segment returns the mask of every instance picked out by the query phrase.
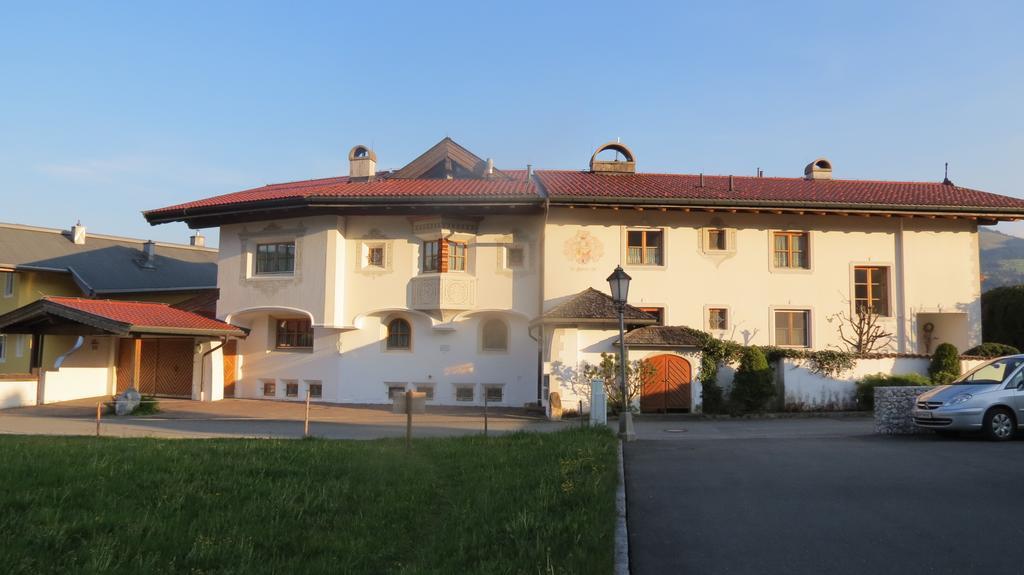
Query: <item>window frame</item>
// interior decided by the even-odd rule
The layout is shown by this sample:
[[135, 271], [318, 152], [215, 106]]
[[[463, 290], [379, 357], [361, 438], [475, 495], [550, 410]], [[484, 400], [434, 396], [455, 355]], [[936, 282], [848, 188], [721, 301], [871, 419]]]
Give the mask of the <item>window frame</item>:
[[[412, 326], [412, 322], [403, 317], [392, 317], [385, 323], [385, 351], [394, 351], [407, 352], [412, 351], [413, 341]], [[400, 333], [392, 334], [392, 325], [399, 322], [404, 323], [407, 330], [405, 334]], [[392, 345], [392, 336], [405, 336], [405, 346]]]
[[[807, 230], [770, 230], [769, 235], [770, 240], [769, 249], [771, 266], [772, 270], [783, 271], [804, 272], [812, 270], [811, 254], [813, 249], [812, 244], [811, 232]], [[793, 239], [797, 237], [804, 237], [806, 244], [803, 260], [805, 265], [800, 266], [788, 265], [779, 265], [777, 256], [781, 253], [787, 254], [788, 261], [792, 263], [793, 253], [801, 253], [793, 249], [794, 244]], [[787, 248], [781, 251], [777, 249], [776, 242], [778, 237], [787, 237]]]
[[[500, 404], [505, 403], [504, 390], [504, 384], [482, 384], [483, 390], [482, 400], [489, 404]], [[498, 390], [499, 397], [496, 401], [489, 398], [489, 393], [494, 390]]]
[[655, 316], [658, 321], [652, 325], [661, 326], [666, 325], [666, 310], [665, 306], [638, 306], [636, 308], [641, 311]]
[[[365, 268], [374, 269], [386, 269], [386, 246], [383, 244], [367, 244], [366, 260], [364, 266]], [[375, 260], [374, 255], [377, 251], [380, 254], [379, 261]]]
[[[311, 351], [314, 346], [314, 329], [312, 322], [309, 318], [286, 318], [272, 317], [274, 324], [274, 351]], [[286, 325], [291, 323], [308, 324], [308, 329], [301, 331], [297, 329], [289, 331], [282, 331], [282, 324]], [[282, 344], [282, 336], [294, 338], [296, 342], [294, 345]], [[308, 345], [301, 345], [305, 340], [308, 336]]]
[[[627, 266], [642, 267], [664, 267], [666, 260], [666, 237], [665, 228], [625, 228], [626, 235], [624, 244], [626, 252], [624, 259]], [[652, 249], [648, 244], [648, 236], [651, 234], [657, 234], [660, 239], [657, 247], [658, 261], [654, 263], [648, 262], [648, 249]], [[635, 247], [640, 248], [640, 262], [632, 262], [629, 251]], [[630, 235], [634, 233], [641, 233], [641, 244], [638, 246], [633, 246], [630, 242]]]
[[[705, 239], [705, 251], [710, 252], [725, 252], [730, 251], [729, 233], [727, 229], [720, 227], [710, 227], [704, 229]], [[711, 236], [716, 233], [719, 234], [721, 239], [720, 243], [722, 247], [719, 247], [718, 242], [713, 242]]]
[[400, 389], [400, 393], [404, 393], [408, 391], [408, 384], [404, 382], [384, 382], [385, 389], [388, 401], [394, 401], [395, 397], [393, 394], [394, 391]]
[[298, 380], [284, 380], [285, 388], [285, 398], [291, 398], [298, 399], [299, 395], [299, 384]]
[[[705, 308], [705, 324], [709, 331], [718, 331], [722, 332], [730, 330], [731, 320], [731, 309], [727, 306], [720, 306], [710, 305]], [[724, 327], [714, 327], [712, 324], [712, 313], [717, 311], [724, 312]]]
[[8, 334], [0, 334], [0, 363], [5, 363], [6, 361], [8, 352], [7, 351], [9, 345], [8, 338]]
[[[508, 353], [510, 346], [511, 332], [509, 323], [503, 319], [495, 317], [483, 319], [480, 325], [480, 348], [482, 352], [495, 353]], [[504, 347], [492, 347], [488, 345], [488, 327], [495, 324], [500, 324], [503, 333], [504, 343]]]
[[[469, 247], [468, 242], [449, 240], [444, 240], [448, 253], [447, 262], [447, 266], [441, 265], [443, 272], [464, 272], [468, 271], [468, 261]], [[460, 266], [456, 266], [456, 262], [460, 262]], [[457, 254], [458, 250], [462, 252]]]
[[15, 274], [12, 270], [8, 272], [5, 272], [5, 276], [3, 284], [3, 298], [13, 298], [15, 291]]
[[434, 401], [436, 397], [436, 385], [432, 383], [414, 383], [416, 393], [417, 392], [424, 393], [424, 397], [425, 401]]
[[[297, 257], [297, 242], [293, 240], [281, 240], [283, 241], [257, 242], [253, 252], [253, 277], [270, 277], [295, 276]], [[261, 269], [261, 248], [275, 246], [275, 261], [283, 258], [278, 254], [278, 249], [282, 246], [291, 246], [291, 251], [290, 255], [283, 259], [290, 259], [291, 265], [290, 269], [269, 271]]]
[[[306, 386], [306, 395], [312, 400], [323, 399], [323, 386], [322, 381], [318, 380], [305, 380]], [[314, 388], [318, 389], [317, 393], [313, 393]]]
[[[471, 383], [457, 383], [453, 385], [455, 389], [454, 399], [456, 403], [474, 403], [476, 400], [476, 395], [475, 393], [476, 385]], [[469, 399], [459, 399], [459, 390], [469, 390], [470, 394]]]
[[[436, 239], [432, 240], [423, 240], [421, 244], [421, 269], [423, 273], [440, 273], [441, 269], [441, 239]], [[428, 246], [432, 247], [432, 253], [429, 253]]]
[[[779, 347], [802, 349], [811, 348], [813, 343], [812, 322], [812, 310], [809, 308], [783, 306], [772, 308], [771, 314], [772, 340], [773, 344]], [[791, 316], [798, 314], [804, 316], [804, 344], [781, 343], [779, 338], [778, 317], [779, 313], [785, 313]], [[792, 321], [790, 321], [787, 329], [792, 333]]]
[[[868, 305], [872, 305], [872, 301], [881, 300], [884, 305], [884, 311], [874, 310], [875, 315], [879, 317], [892, 317], [892, 265], [878, 263], [852, 264], [852, 280], [851, 301], [853, 308], [853, 314], [858, 315], [860, 307], [858, 303], [857, 289], [859, 285], [866, 285], [866, 298]], [[883, 272], [883, 282], [880, 288], [881, 296], [873, 298], [873, 293], [871, 279], [872, 271]], [[867, 272], [866, 283], [862, 284], [857, 279], [858, 270]]]
[[276, 391], [277, 387], [277, 382], [274, 380], [262, 380], [262, 397], [277, 397]]

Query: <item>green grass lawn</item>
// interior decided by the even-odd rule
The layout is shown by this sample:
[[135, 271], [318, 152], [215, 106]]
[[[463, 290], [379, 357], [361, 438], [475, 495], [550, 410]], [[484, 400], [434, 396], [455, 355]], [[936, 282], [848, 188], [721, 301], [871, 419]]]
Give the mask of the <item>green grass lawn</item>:
[[5, 573], [559, 573], [611, 573], [617, 466], [615, 437], [608, 431], [570, 430], [556, 433], [418, 440], [406, 451], [403, 441], [249, 440], [176, 440], [89, 438], [0, 437], [0, 568]]

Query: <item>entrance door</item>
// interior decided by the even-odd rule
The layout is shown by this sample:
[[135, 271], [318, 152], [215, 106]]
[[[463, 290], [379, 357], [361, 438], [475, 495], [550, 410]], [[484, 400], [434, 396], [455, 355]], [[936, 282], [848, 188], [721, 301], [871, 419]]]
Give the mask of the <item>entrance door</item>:
[[678, 356], [665, 354], [647, 359], [654, 366], [654, 372], [643, 384], [641, 392], [641, 412], [689, 411], [692, 405], [691, 392], [691, 369], [688, 361]]
[[235, 387], [237, 375], [237, 340], [229, 340], [224, 344], [223, 351], [224, 381], [224, 397], [235, 397]]

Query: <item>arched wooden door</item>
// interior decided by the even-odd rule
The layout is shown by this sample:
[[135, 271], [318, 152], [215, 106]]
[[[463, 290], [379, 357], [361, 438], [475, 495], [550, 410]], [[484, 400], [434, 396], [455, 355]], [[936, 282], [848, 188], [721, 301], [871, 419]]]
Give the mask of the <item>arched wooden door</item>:
[[644, 381], [641, 392], [641, 412], [661, 412], [690, 410], [692, 406], [691, 393], [691, 365], [686, 359], [673, 355], [666, 354], [647, 358], [654, 368], [653, 375]]

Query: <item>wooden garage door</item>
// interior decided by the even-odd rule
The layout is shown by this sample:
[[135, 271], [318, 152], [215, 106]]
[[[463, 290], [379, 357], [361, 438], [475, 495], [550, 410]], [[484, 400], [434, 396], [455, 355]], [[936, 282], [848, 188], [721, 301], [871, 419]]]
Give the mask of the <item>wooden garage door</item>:
[[231, 340], [224, 343], [223, 354], [224, 378], [224, 397], [235, 397], [235, 387], [237, 375], [237, 340]]
[[661, 412], [690, 410], [692, 405], [691, 396], [691, 368], [688, 361], [680, 357], [672, 355], [660, 355], [648, 359], [654, 368], [654, 374], [643, 383], [641, 394], [641, 412]]
[[[193, 339], [143, 339], [137, 389], [144, 395], [153, 395], [183, 397], [192, 397], [193, 357]], [[129, 388], [132, 382], [134, 340], [125, 338], [120, 341], [117, 368], [117, 389], [119, 393]]]

